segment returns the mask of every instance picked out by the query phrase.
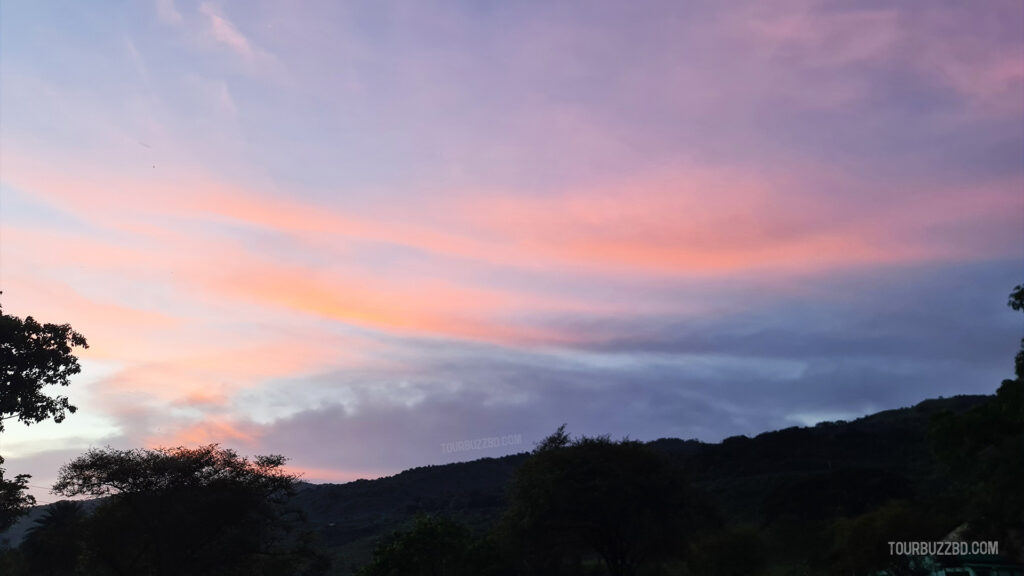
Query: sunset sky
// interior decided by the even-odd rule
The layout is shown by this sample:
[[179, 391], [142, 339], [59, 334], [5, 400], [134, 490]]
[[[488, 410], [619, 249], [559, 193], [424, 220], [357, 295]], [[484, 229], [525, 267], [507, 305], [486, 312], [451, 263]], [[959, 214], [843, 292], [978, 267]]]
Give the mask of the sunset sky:
[[[81, 373], [65, 391], [81, 410], [61, 424], [9, 425], [0, 442], [8, 473], [32, 473], [34, 492], [42, 502], [59, 466], [91, 446], [148, 447], [217, 442], [246, 454], [283, 453], [307, 480], [336, 482], [391, 474], [410, 467], [524, 451], [564, 422], [572, 433], [720, 440], [727, 436], [854, 417], [942, 395], [991, 392], [1009, 375], [1024, 323], [1006, 307], [1006, 296], [1024, 275], [1024, 2], [1009, 1], [545, 2], [126, 1], [106, 2], [0, 2], [0, 283], [4, 313], [71, 325], [89, 339]], [[442, 442], [520, 434], [521, 446], [445, 454]]]

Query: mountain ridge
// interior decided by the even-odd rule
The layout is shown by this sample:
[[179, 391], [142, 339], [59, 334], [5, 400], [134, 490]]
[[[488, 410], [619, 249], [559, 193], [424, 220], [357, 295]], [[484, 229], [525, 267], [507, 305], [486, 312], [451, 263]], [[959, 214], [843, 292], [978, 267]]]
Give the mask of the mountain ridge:
[[[693, 481], [713, 499], [727, 519], [744, 522], [763, 522], [774, 512], [765, 509], [764, 500], [794, 484], [834, 476], [837, 470], [908, 480], [895, 495], [918, 493], [935, 489], [935, 462], [928, 444], [928, 428], [932, 417], [946, 411], [959, 414], [992, 399], [994, 395], [959, 395], [951, 397], [927, 399], [908, 407], [886, 410], [848, 421], [823, 422], [806, 428], [797, 426], [760, 433], [754, 437], [734, 436], [712, 444], [693, 439], [665, 438], [644, 442], [689, 470]], [[528, 452], [462, 462], [416, 467], [388, 477], [337, 484], [312, 484], [294, 498], [322, 540], [345, 565], [366, 562], [379, 539], [406, 525], [419, 514], [450, 516], [474, 529], [484, 530], [499, 518], [505, 502], [505, 492], [519, 466], [530, 456]]]
[[[664, 438], [643, 442], [686, 470], [695, 486], [707, 494], [729, 522], [763, 524], [786, 512], [790, 503], [803, 497], [808, 510], [819, 504], [811, 500], [819, 493], [833, 498], [849, 478], [883, 487], [877, 494], [868, 493], [869, 502], [844, 503], [854, 512], [878, 500], [895, 497], [904, 498], [940, 488], [936, 462], [929, 445], [928, 430], [933, 417], [944, 412], [963, 413], [992, 399], [994, 395], [962, 395], [924, 400], [912, 406], [881, 411], [849, 421], [822, 422], [812, 426], [796, 426], [764, 432], [752, 437], [734, 436], [713, 444], [694, 439]], [[335, 573], [340, 574], [369, 560], [376, 545], [392, 532], [406, 527], [419, 515], [447, 516], [479, 532], [493, 526], [502, 515], [510, 482], [531, 453], [520, 453], [411, 468], [390, 476], [336, 484], [300, 482], [290, 504], [303, 512], [310, 528], [335, 559]], [[15, 545], [47, 506], [37, 506], [0, 537]]]

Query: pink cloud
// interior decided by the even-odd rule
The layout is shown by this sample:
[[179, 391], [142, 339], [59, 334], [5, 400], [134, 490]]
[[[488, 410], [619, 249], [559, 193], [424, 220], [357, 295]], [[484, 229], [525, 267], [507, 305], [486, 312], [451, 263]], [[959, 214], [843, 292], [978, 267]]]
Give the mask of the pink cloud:
[[733, 26], [751, 33], [768, 47], [773, 57], [792, 58], [801, 66], [812, 68], [838, 68], [856, 64], [883, 61], [892, 57], [899, 41], [900, 33], [900, 14], [896, 9], [839, 11], [827, 10], [822, 3], [801, 1], [770, 6], [758, 6], [739, 11]]
[[[140, 221], [160, 217], [245, 223], [315, 242], [337, 237], [403, 244], [430, 252], [484, 260], [502, 257], [502, 251], [430, 229], [346, 216], [301, 203], [278, 200], [219, 185], [164, 185], [98, 176], [78, 178], [76, 185], [20, 169], [18, 162], [9, 179], [20, 186], [42, 193], [57, 205], [78, 205], [100, 223], [140, 237], [143, 242], [124, 245], [100, 242], [63, 233], [16, 232], [14, 246], [33, 246], [36, 259], [43, 252], [48, 265], [69, 269], [84, 267], [149, 283], [169, 282], [210, 305], [225, 301], [274, 306], [352, 324], [405, 333], [499, 340], [519, 340], [538, 336], [522, 327], [511, 330], [489, 316], [499, 310], [503, 315], [528, 310], [581, 310], [586, 305], [563, 297], [542, 296], [462, 286], [426, 274], [390, 276], [344, 266], [332, 271], [283, 264], [254, 254], [237, 241], [223, 238], [215, 240]], [[126, 345], [148, 358], [159, 352], [138, 341]], [[146, 190], [146, 197], [157, 201], [138, 202], [138, 190]]]
[[218, 8], [207, 2], [203, 2], [198, 10], [208, 19], [209, 29], [212, 36], [217, 42], [228, 47], [243, 57], [249, 58], [253, 57], [253, 50], [248, 40], [237, 28], [233, 23], [224, 16]]
[[[1009, 50], [1004, 46], [974, 34], [966, 35], [957, 28], [944, 34], [944, 42], [931, 42], [920, 38], [908, 48], [917, 50], [912, 64], [919, 73], [931, 79], [938, 85], [950, 89], [965, 99], [970, 106], [970, 112], [990, 116], [1018, 119], [1024, 117], [1024, 50]], [[933, 24], [934, 28], [946, 28], [939, 19], [939, 24]], [[1024, 12], [1016, 16], [1017, 21], [1024, 19]], [[920, 34], [929, 38], [939, 33], [928, 35]], [[957, 15], [949, 15], [952, 20]]]
[[[790, 273], [966, 257], [968, 249], [958, 242], [937, 242], [922, 235], [924, 228], [962, 222], [979, 225], [1021, 205], [1013, 190], [1021, 183], [1009, 182], [975, 189], [968, 195], [962, 190], [936, 187], [910, 197], [871, 190], [868, 199], [852, 194], [830, 195], [819, 190], [852, 189], [866, 185], [849, 176], [838, 174], [745, 175], [709, 170], [694, 170], [628, 182], [615, 187], [586, 189], [549, 197], [497, 196], [461, 204], [461, 221], [496, 244], [515, 245], [523, 258], [547, 262], [551, 265], [590, 268], [618, 273], [648, 273], [703, 276], [751, 271]], [[881, 213], [877, 201], [887, 205]], [[984, 246], [984, 237], [975, 241]]]
[[[371, 215], [266, 194], [205, 178], [153, 182], [74, 167], [54, 176], [16, 157], [4, 180], [41, 194], [57, 205], [75, 207], [89, 219], [139, 237], [144, 242], [125, 246], [70, 239], [52, 240], [16, 231], [17, 244], [46, 247], [51, 265], [83, 265], [153, 282], [170, 281], [210, 307], [224, 303], [297, 313], [401, 334], [450, 337], [501, 343], [564, 342], [566, 335], [508, 320], [538, 314], [615, 314], [615, 305], [549, 290], [493, 289], [465, 281], [441, 280], [430, 268], [453, 258], [472, 269], [474, 262], [507, 269], [585, 272], [598, 275], [699, 278], [824, 272], [841, 268], [964, 258], [973, 250], [989, 250], [985, 236], [968, 242], [935, 240], [933, 229], [963, 224], [977, 225], [1015, 208], [1014, 182], [975, 188], [969, 197], [961, 189], [927, 188], [916, 194], [888, 194], [854, 175], [819, 169], [753, 170], [691, 166], [631, 177], [599, 187], [578, 187], [542, 196], [516, 193], [451, 193], [397, 210], [381, 205]], [[320, 259], [337, 265], [286, 263], [254, 253], [236, 238], [183, 232], [177, 225], [182, 224], [239, 223], [295, 238]], [[351, 259], [364, 243], [396, 244], [422, 251], [422, 266], [384, 275], [372, 266]], [[141, 357], [152, 358], [158, 351], [138, 349]]]

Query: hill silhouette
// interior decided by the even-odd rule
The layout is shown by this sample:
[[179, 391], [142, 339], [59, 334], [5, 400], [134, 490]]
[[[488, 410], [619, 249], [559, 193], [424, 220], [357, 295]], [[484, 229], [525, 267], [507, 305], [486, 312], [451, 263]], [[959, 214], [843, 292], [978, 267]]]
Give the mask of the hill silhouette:
[[[678, 461], [697, 486], [709, 494], [728, 521], [765, 523], [788, 511], [791, 493], [805, 494], [804, 507], [815, 511], [821, 508], [815, 497], [827, 498], [845, 489], [841, 482], [878, 483], [878, 490], [864, 502], [840, 503], [845, 512], [856, 513], [893, 497], [907, 497], [932, 490], [944, 481], [927, 437], [932, 418], [943, 412], [962, 414], [994, 397], [989, 395], [967, 395], [926, 400], [912, 407], [884, 411], [847, 422], [825, 422], [812, 427], [794, 427], [760, 434], [753, 438], [733, 437], [716, 444], [665, 437], [646, 444]], [[526, 452], [508, 456], [410, 469], [390, 477], [339, 484], [303, 484], [294, 500], [341, 566], [359, 565], [368, 560], [375, 544], [383, 537], [411, 523], [420, 514], [447, 516], [472, 528], [483, 529], [497, 522], [506, 504], [507, 490], [516, 472], [529, 456]]]
[[[963, 415], [995, 398], [987, 394], [925, 400], [912, 407], [883, 411], [850, 421], [824, 422], [811, 427], [793, 427], [760, 434], [754, 437], [737, 436], [715, 443], [664, 437], [644, 444], [677, 464], [730, 525], [764, 526], [782, 521], [816, 522], [844, 516], [855, 517], [893, 500], [912, 501], [923, 495], [941, 493], [950, 483], [933, 448], [930, 432], [939, 414]], [[320, 544], [334, 560], [333, 574], [345, 574], [371, 560], [374, 549], [391, 534], [408, 527], [424, 516], [448, 518], [480, 534], [497, 525], [506, 509], [511, 482], [531, 454], [521, 453], [495, 458], [413, 468], [388, 477], [337, 484], [299, 483], [289, 505], [301, 510]], [[39, 506], [0, 536], [0, 540], [15, 546], [48, 506]]]

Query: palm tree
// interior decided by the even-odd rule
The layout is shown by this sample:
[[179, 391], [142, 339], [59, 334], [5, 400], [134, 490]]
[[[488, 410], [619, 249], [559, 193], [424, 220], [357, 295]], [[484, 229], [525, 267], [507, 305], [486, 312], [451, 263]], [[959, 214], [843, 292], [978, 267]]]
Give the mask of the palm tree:
[[30, 535], [43, 530], [59, 529], [72, 526], [76, 526], [84, 519], [84, 509], [80, 502], [68, 500], [64, 500], [48, 505], [42, 515], [34, 521], [33, 525], [26, 531]]
[[81, 546], [82, 534], [86, 513], [81, 503], [73, 501], [61, 501], [48, 506], [44, 512], [27, 531], [25, 539], [21, 546], [33, 574], [44, 576], [60, 576], [74, 574]]

